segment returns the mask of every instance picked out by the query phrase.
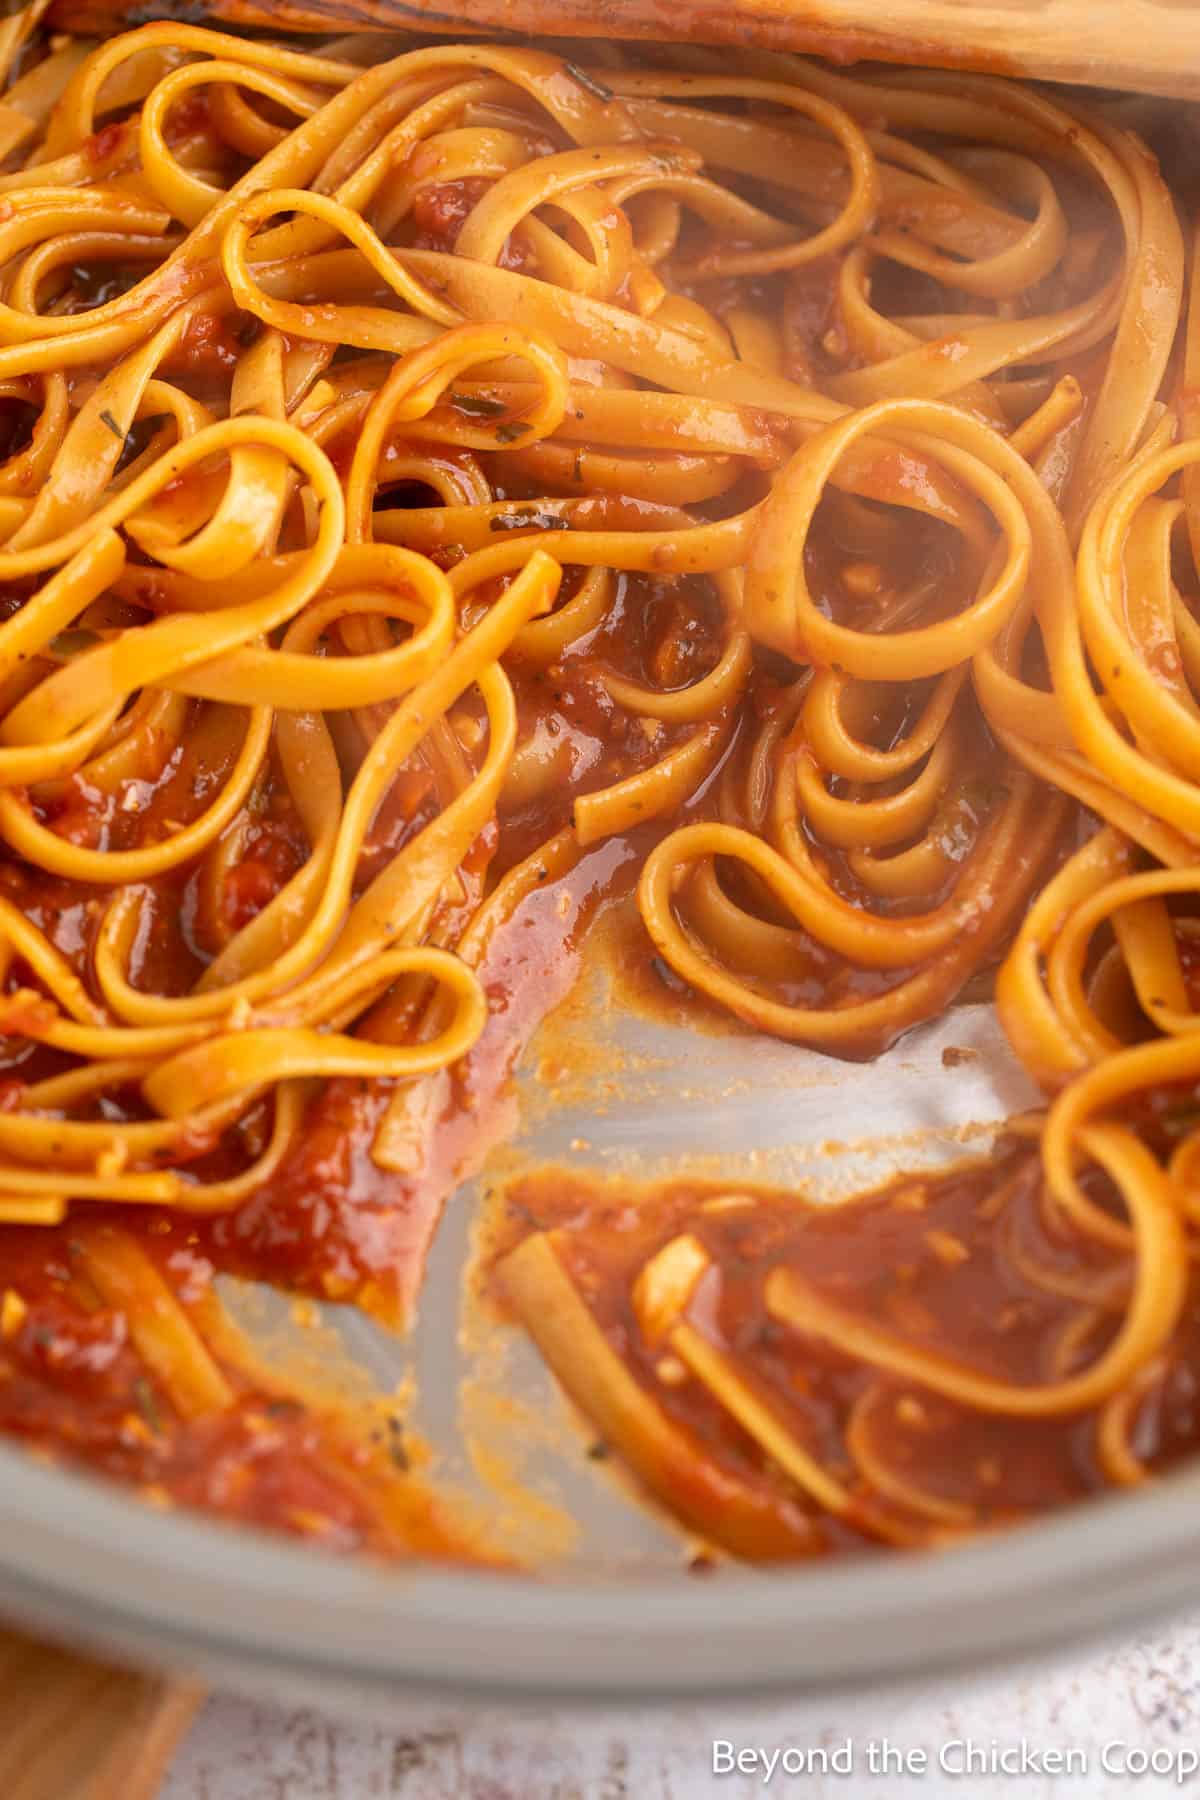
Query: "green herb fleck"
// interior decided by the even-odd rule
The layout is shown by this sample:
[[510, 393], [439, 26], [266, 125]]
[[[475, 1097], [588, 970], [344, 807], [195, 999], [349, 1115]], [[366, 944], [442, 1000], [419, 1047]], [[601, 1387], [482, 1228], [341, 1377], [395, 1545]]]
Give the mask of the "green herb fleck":
[[283, 1397], [269, 1400], [262, 1409], [270, 1417], [279, 1419], [299, 1416], [303, 1414], [305, 1409], [302, 1403], [292, 1398]]
[[389, 1435], [388, 1454], [394, 1466], [402, 1473], [408, 1473], [412, 1465], [403, 1441], [403, 1421], [395, 1416], [389, 1415], [387, 1422]]
[[613, 90], [587, 70], [572, 62], [564, 62], [564, 69], [576, 83], [597, 98], [607, 102], [613, 98]]
[[144, 1376], [140, 1376], [133, 1382], [132, 1395], [135, 1406], [146, 1424], [157, 1435], [161, 1435], [163, 1430], [163, 1422], [156, 1395], [148, 1380]]
[[48, 648], [53, 655], [66, 659], [73, 657], [93, 648], [102, 641], [99, 634], [85, 627], [74, 627], [60, 632], [50, 641]]
[[467, 394], [452, 390], [449, 398], [457, 410], [472, 417], [485, 418], [497, 418], [503, 415], [506, 409], [505, 403], [487, 396]]
[[113, 434], [124, 444], [127, 435], [109, 410], [102, 410], [99, 415], [101, 420]]
[[514, 442], [528, 433], [531, 428], [528, 423], [517, 421], [507, 421], [498, 425], [496, 429], [496, 441], [501, 444], [508, 444]]

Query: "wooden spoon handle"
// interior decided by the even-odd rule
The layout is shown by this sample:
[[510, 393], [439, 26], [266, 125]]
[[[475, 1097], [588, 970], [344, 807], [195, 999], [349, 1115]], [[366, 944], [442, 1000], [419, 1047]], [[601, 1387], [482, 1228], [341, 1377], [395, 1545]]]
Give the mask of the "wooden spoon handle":
[[0, 1794], [7, 1800], [154, 1800], [173, 1752], [192, 1719], [203, 1696], [199, 1685], [125, 1671], [34, 1641], [0, 1628]]
[[[1200, 7], [1195, 0], [886, 0], [709, 0], [561, 0], [148, 0], [136, 10], [139, 19], [177, 17], [284, 31], [427, 30], [443, 37], [505, 29], [545, 37], [673, 39], [696, 43], [727, 43], [816, 53], [841, 64], [863, 59], [1024, 75], [1183, 97], [1200, 98]], [[129, 0], [54, 0], [49, 19], [57, 26], [102, 37], [129, 25]]]

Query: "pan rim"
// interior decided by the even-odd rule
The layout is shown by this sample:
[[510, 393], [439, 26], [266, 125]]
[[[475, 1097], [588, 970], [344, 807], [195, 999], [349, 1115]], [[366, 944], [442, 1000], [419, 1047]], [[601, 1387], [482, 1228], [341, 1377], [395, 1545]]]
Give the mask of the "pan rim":
[[1200, 1596], [1200, 1465], [1170, 1475], [1151, 1488], [1089, 1500], [1000, 1536], [941, 1551], [753, 1572], [735, 1569], [699, 1582], [663, 1576], [593, 1580], [404, 1564], [386, 1567], [367, 1557], [343, 1557], [194, 1514], [158, 1512], [99, 1478], [36, 1464], [19, 1449], [0, 1445], [0, 1605], [24, 1624], [138, 1660], [153, 1659], [265, 1692], [307, 1690], [347, 1704], [417, 1693], [486, 1702], [658, 1706], [704, 1698], [860, 1691], [951, 1670], [963, 1673], [1045, 1652], [1184, 1605]]

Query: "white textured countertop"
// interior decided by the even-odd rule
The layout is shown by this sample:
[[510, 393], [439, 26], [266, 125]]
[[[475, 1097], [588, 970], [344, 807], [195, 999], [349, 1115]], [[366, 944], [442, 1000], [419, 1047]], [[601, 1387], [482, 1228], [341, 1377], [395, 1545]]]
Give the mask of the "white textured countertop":
[[[1144, 1799], [1170, 1793], [1200, 1796], [1200, 1620], [1047, 1665], [1032, 1673], [831, 1706], [816, 1724], [783, 1706], [749, 1716], [735, 1707], [641, 1717], [513, 1723], [498, 1712], [474, 1716], [458, 1729], [404, 1734], [329, 1721], [309, 1712], [285, 1712], [224, 1697], [210, 1701], [176, 1759], [161, 1800], [682, 1800], [711, 1795], [720, 1800], [803, 1794], [806, 1800], [845, 1800], [854, 1795], [954, 1796], [954, 1800]], [[788, 1752], [792, 1766], [822, 1749], [850, 1773], [786, 1775], [781, 1762], [765, 1785], [761, 1759], [753, 1773], [713, 1774], [715, 1737], [732, 1746], [718, 1754]], [[994, 1764], [1002, 1754], [1010, 1771], [978, 1773], [978, 1758]], [[897, 1755], [915, 1772], [897, 1774]], [[887, 1755], [889, 1772], [872, 1773]]]

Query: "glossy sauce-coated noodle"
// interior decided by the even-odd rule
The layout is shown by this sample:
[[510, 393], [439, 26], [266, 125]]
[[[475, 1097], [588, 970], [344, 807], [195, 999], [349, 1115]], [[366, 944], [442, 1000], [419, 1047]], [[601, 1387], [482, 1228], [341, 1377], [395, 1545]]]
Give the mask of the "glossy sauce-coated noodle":
[[[460, 1553], [397, 1455], [387, 1505], [339, 1463], [337, 1497], [252, 1478], [245, 1358], [209, 1284], [220, 1267], [404, 1318], [442, 1201], [500, 1127], [505, 1076], [539, 1019], [570, 985], [589, 918], [630, 892], [662, 978], [753, 1028], [845, 1057], [871, 1057], [994, 969], [1001, 1022], [1051, 1104], [1015, 1179], [1004, 1152], [980, 1202], [991, 1255], [1036, 1297], [1041, 1335], [985, 1367], [939, 1329], [934, 1304], [865, 1311], [772, 1237], [729, 1303], [837, 1378], [798, 1421], [740, 1339], [713, 1329], [732, 1241], [687, 1208], [615, 1268], [628, 1317], [614, 1329], [586, 1209], [508, 1249], [499, 1284], [565, 1384], [647, 1485], [693, 1529], [750, 1558], [809, 1554], [826, 1541], [937, 1542], [1163, 1462], [1165, 1396], [1184, 1364], [1200, 1127], [1176, 1124], [1200, 1081], [1194, 986], [1200, 793], [1198, 334], [1184, 317], [1184, 231], [1154, 157], [1109, 115], [988, 78], [885, 72], [852, 77], [779, 55], [605, 50], [586, 69], [546, 48], [396, 41], [374, 62], [354, 41], [312, 49], [160, 23], [91, 47], [45, 34], [32, 7], [0, 37], [9, 89], [0, 113], [0, 1011], [6, 1068], [0, 1107], [0, 1426], [176, 1497], [338, 1541], [375, 1541], [362, 1509], [388, 1511], [388, 1539]], [[924, 1408], [1045, 1436], [1048, 1421], [1079, 1420], [1096, 1479], [1058, 1474], [1030, 1498], [935, 1490], [889, 1436], [897, 1383]], [[194, 1433], [237, 1417], [219, 1452], [241, 1467], [241, 1507], [181, 1471], [212, 1459]], [[984, 1255], [968, 1224], [921, 1238], [943, 1267]], [[95, 1337], [118, 1373], [93, 1394]], [[298, 1460], [317, 1488], [322, 1426]], [[703, 1396], [705, 1428], [671, 1394]]]

